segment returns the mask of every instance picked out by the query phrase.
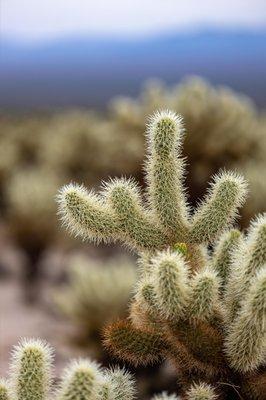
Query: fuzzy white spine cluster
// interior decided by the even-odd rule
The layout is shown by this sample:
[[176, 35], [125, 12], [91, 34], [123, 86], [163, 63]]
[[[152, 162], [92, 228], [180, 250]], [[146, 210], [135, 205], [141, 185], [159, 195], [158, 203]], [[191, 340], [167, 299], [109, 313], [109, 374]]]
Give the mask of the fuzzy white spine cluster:
[[96, 363], [86, 359], [81, 359], [72, 362], [64, 371], [60, 389], [59, 390], [57, 396], [57, 400], [81, 400], [85, 399], [92, 400], [97, 399], [97, 396], [99, 388], [100, 372], [99, 367]]
[[199, 383], [201, 384], [195, 384], [190, 388], [186, 394], [187, 398], [187, 400], [215, 400], [218, 398], [212, 386], [209, 385], [204, 383]]

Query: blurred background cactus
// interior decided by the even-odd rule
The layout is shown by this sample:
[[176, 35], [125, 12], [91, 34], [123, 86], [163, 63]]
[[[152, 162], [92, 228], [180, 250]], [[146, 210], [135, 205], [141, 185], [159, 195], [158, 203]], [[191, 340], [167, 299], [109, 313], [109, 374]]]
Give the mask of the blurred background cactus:
[[[43, 162], [51, 167], [55, 173], [63, 176], [64, 180], [71, 179], [77, 179], [82, 182], [87, 182], [94, 183], [99, 179], [106, 177], [107, 169], [110, 168], [109, 175], [122, 172], [133, 173], [136, 166], [136, 158], [140, 151], [140, 144], [135, 142], [135, 138], [131, 139], [128, 135], [118, 131], [112, 121], [107, 120], [102, 114], [83, 109], [59, 113], [52, 118], [45, 130], [41, 147], [41, 158]], [[115, 158], [116, 162], [112, 162]], [[127, 141], [125, 144], [125, 137]]]
[[26, 258], [26, 270], [24, 275], [26, 287], [25, 287], [28, 299], [33, 300], [36, 296], [38, 292], [38, 286], [37, 282], [40, 266], [40, 259], [47, 247], [54, 245], [59, 234], [56, 222], [56, 216], [54, 212], [54, 198], [56, 189], [60, 180], [56, 180], [56, 175], [45, 169], [31, 167], [23, 170], [16, 171], [9, 181], [6, 196], [8, 207], [6, 215], [6, 221], [8, 225], [9, 233], [17, 246], [25, 252]]
[[106, 261], [89, 260], [88, 257], [77, 254], [68, 258], [66, 268], [68, 283], [66, 283], [62, 289], [56, 291], [55, 296], [55, 301], [58, 309], [78, 327], [78, 331], [79, 337], [75, 340], [80, 344], [90, 348], [90, 353], [94, 352], [97, 359], [101, 359], [103, 356], [101, 340], [102, 336], [102, 331], [105, 325], [118, 319], [126, 316], [129, 302], [133, 294], [133, 289], [136, 279], [136, 269], [132, 261], [126, 258], [118, 257], [112, 260]]

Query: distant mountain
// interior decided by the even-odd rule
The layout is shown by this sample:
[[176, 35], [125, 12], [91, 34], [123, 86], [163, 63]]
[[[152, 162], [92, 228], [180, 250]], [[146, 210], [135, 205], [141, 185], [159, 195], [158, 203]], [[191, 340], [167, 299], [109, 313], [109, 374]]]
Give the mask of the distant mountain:
[[226, 84], [251, 96], [260, 105], [266, 106], [266, 30], [258, 32], [232, 32], [214, 31], [169, 35], [140, 40], [122, 40], [99, 38], [67, 38], [39, 45], [28, 45], [11, 42], [2, 38], [0, 52], [0, 107], [17, 107], [21, 108], [65, 106], [103, 106], [112, 96], [120, 94], [136, 94], [144, 81], [152, 77], [160, 78], [169, 84], [176, 82], [185, 75], [197, 74], [208, 78], [211, 82]]

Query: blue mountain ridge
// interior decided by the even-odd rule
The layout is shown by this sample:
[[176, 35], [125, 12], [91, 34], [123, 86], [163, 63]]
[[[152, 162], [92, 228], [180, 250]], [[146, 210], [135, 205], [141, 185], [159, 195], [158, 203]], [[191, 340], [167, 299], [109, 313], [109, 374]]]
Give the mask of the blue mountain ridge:
[[121, 39], [92, 37], [88, 38], [80, 37], [64, 38], [41, 44], [28, 44], [16, 43], [2, 38], [0, 49], [0, 107], [31, 108], [71, 106], [84, 106], [103, 107], [112, 96], [122, 94], [136, 95], [144, 80], [153, 77], [160, 78], [168, 84], [176, 83], [185, 75], [197, 74], [205, 77], [213, 83], [225, 84], [252, 97], [259, 105], [266, 106], [266, 30], [256, 32], [242, 31], [210, 31], [180, 33], [142, 39]]

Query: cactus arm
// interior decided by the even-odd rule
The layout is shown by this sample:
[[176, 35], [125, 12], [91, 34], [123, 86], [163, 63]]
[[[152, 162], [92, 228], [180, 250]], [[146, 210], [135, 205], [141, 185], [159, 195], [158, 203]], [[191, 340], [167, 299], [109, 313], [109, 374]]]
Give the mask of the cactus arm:
[[227, 316], [228, 320], [232, 322], [236, 316], [240, 308], [240, 304], [248, 289], [251, 281], [256, 274], [266, 262], [266, 214], [259, 216], [251, 223], [246, 240], [241, 245], [241, 247], [233, 258], [232, 269], [226, 290], [226, 296]]
[[126, 321], [122, 320], [108, 326], [105, 331], [104, 337], [105, 337], [104, 343], [106, 348], [110, 350], [114, 355], [137, 366], [142, 365], [152, 364], [161, 360], [163, 356], [166, 346], [161, 336], [157, 333], [148, 330], [134, 328]]
[[153, 259], [153, 279], [154, 289], [158, 306], [161, 312], [162, 317], [172, 319], [177, 319], [183, 316], [188, 300], [189, 293], [188, 280], [188, 267], [183, 256], [178, 253], [167, 250], [160, 253]]
[[202, 320], [210, 320], [214, 316], [216, 311], [219, 306], [219, 281], [215, 272], [208, 268], [207, 268], [196, 273], [192, 279], [191, 284], [191, 292], [187, 309], [188, 314], [191, 319]]
[[170, 111], [163, 111], [155, 114], [151, 118], [147, 129], [148, 147], [148, 154], [146, 164], [147, 180], [151, 206], [157, 217], [167, 231], [169, 231], [176, 241], [183, 241], [187, 235], [188, 227], [188, 208], [186, 202], [185, 192], [182, 185], [183, 178], [184, 160], [179, 156], [180, 148], [183, 138], [183, 126], [181, 117]]
[[203, 243], [213, 242], [228, 226], [234, 219], [237, 214], [237, 210], [243, 203], [245, 199], [247, 190], [246, 187], [246, 183], [242, 177], [230, 172], [222, 172], [214, 177], [214, 179], [208, 194], [205, 199], [196, 211], [193, 217], [190, 235], [190, 242]]
[[82, 186], [70, 184], [63, 187], [59, 193], [58, 197], [59, 211], [63, 224], [74, 234], [80, 236], [85, 240], [91, 240], [97, 243], [102, 241], [107, 242], [111, 240], [116, 240], [119, 236], [120, 230], [116, 219], [111, 210], [107, 208], [100, 197], [93, 192], [89, 192]]
[[97, 364], [89, 360], [83, 359], [72, 361], [66, 368], [64, 372], [61, 384], [56, 397], [56, 400], [96, 400], [99, 389], [99, 384], [101, 377], [99, 368]]
[[240, 244], [242, 237], [240, 231], [236, 229], [233, 229], [224, 233], [219, 240], [215, 247], [212, 259], [212, 266], [213, 270], [217, 273], [220, 279], [221, 287], [222, 291], [224, 289], [228, 281], [229, 276], [231, 271], [231, 266], [232, 256], [236, 249]]
[[140, 250], [152, 250], [160, 248], [165, 245], [166, 242], [165, 233], [152, 221], [150, 216], [141, 203], [141, 199], [140, 192], [136, 184], [132, 180], [116, 179], [106, 185], [106, 189], [104, 193], [109, 208], [114, 210], [119, 225], [122, 232], [126, 235], [127, 241], [132, 248], [136, 247]]
[[266, 270], [264, 267], [253, 280], [245, 299], [243, 301], [242, 306], [236, 318], [229, 327], [229, 332], [227, 336], [225, 345], [226, 353], [231, 365], [234, 369], [243, 373], [251, 371], [257, 368], [265, 362], [266, 352]]
[[10, 380], [12, 392], [16, 400], [46, 400], [49, 389], [51, 385], [51, 379], [52, 351], [49, 345], [45, 342], [38, 340], [28, 339], [30, 340], [23, 340], [14, 348], [11, 365], [11, 376]]

